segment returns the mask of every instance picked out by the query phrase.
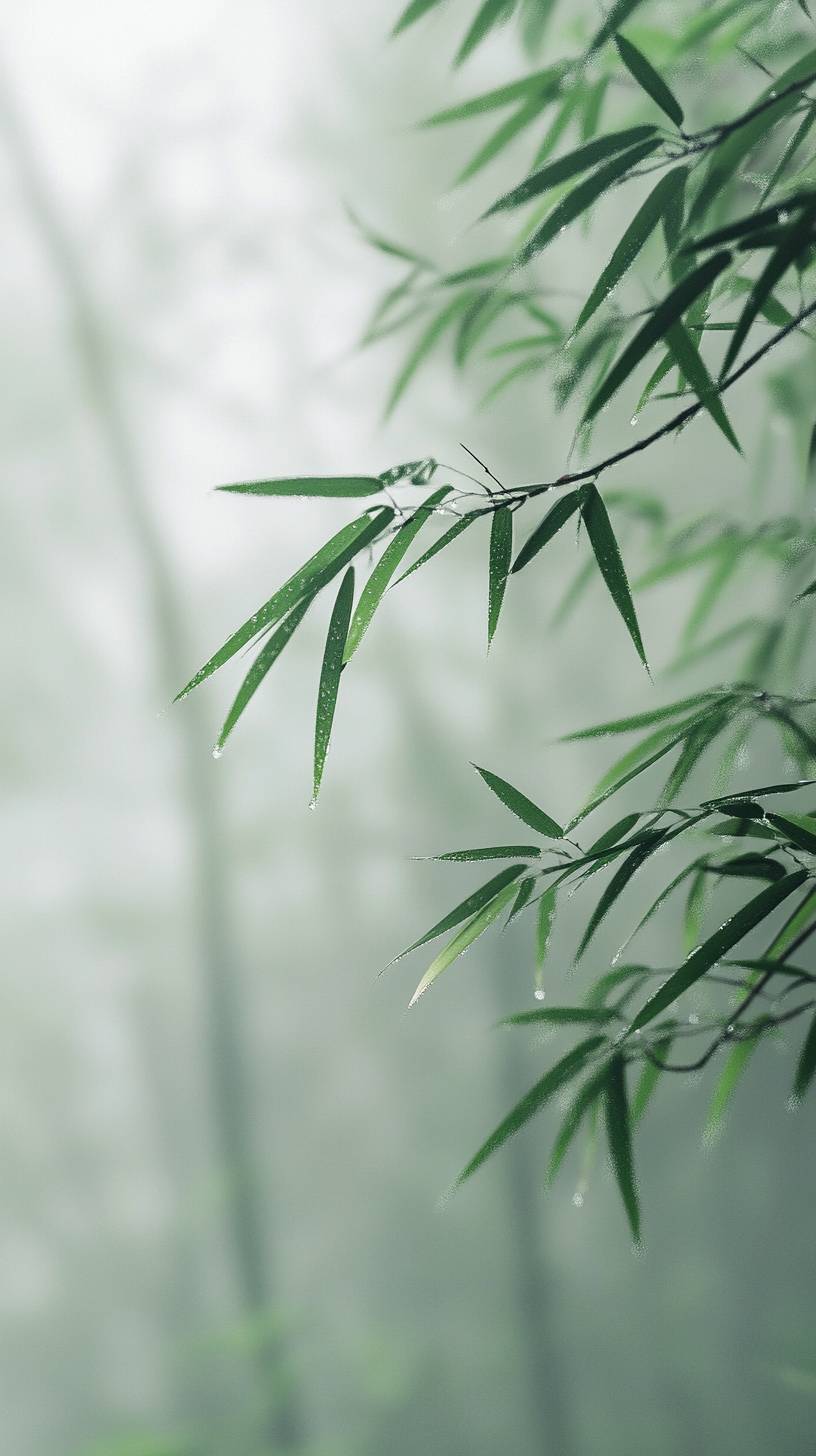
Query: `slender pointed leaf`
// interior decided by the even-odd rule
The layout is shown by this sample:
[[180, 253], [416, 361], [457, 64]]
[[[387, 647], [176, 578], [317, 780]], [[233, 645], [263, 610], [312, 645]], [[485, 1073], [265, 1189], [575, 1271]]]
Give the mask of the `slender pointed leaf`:
[[488, 217], [505, 210], [513, 209], [541, 196], [545, 192], [578, 174], [588, 170], [607, 157], [621, 153], [642, 142], [655, 136], [656, 128], [645, 124], [609, 134], [590, 141], [532, 173], [521, 183], [498, 199], [483, 216]]
[[494, 897], [454, 938], [436, 957], [418, 984], [408, 1005], [412, 1007], [443, 971], [468, 949], [471, 944], [493, 923], [518, 892], [516, 884], [509, 884]]
[[281, 624], [260, 650], [244, 679], [222, 727], [214, 751], [214, 755], [220, 755], [230, 734], [266, 675], [285, 647], [314, 599], [310, 594], [305, 597], [290, 611]]
[[502, 1019], [500, 1024], [505, 1026], [550, 1025], [554, 1026], [590, 1024], [606, 1024], [616, 1019], [616, 1012], [610, 1008], [584, 1006], [586, 1007], [562, 1007], [540, 1008], [514, 1014]]
[[585, 496], [585, 487], [558, 498], [553, 506], [540, 524], [535, 529], [520, 550], [512, 566], [512, 574], [524, 568], [580, 508]]
[[749, 1062], [758, 1045], [758, 1038], [739, 1042], [731, 1048], [715, 1088], [708, 1113], [704, 1136], [709, 1142], [720, 1133], [728, 1106], [736, 1090], [737, 1085], [747, 1068]]
[[589, 1078], [578, 1091], [560, 1127], [549, 1161], [547, 1171], [547, 1183], [552, 1183], [588, 1112], [594, 1107], [605, 1088], [608, 1073], [605, 1065], [599, 1071]]
[[566, 227], [590, 208], [611, 186], [633, 170], [659, 146], [659, 137], [654, 137], [618, 155], [605, 166], [598, 169], [570, 192], [553, 210], [520, 250], [516, 259], [517, 266], [522, 266], [532, 260]]
[[348, 662], [359, 645], [392, 578], [421, 528], [434, 513], [436, 508], [450, 492], [451, 486], [445, 486], [430, 495], [397, 530], [368, 579], [362, 592], [349, 629], [345, 650], [344, 661]]
[[417, 858], [435, 861], [461, 863], [500, 859], [518, 859], [522, 857], [540, 857], [541, 851], [539, 847], [526, 845], [506, 845], [450, 851], [439, 855], [421, 857]]
[[587, 489], [581, 508], [582, 518], [600, 570], [612, 598], [626, 626], [641, 661], [648, 672], [648, 666], [630, 588], [618, 545], [604, 502], [595, 485], [591, 484]]
[[289, 478], [240, 482], [216, 487], [219, 492], [264, 496], [301, 496], [347, 498], [352, 497], [363, 497], [381, 493], [383, 488], [382, 480], [378, 477]]
[[496, 630], [505, 593], [512, 556], [513, 526], [512, 511], [506, 506], [501, 506], [494, 513], [491, 530], [489, 564], [488, 649], [491, 644]]
[[455, 59], [456, 66], [463, 63], [473, 52], [493, 29], [506, 22], [512, 15], [516, 7], [517, 0], [484, 0], [463, 40]]
[[410, 0], [410, 2], [402, 12], [394, 27], [392, 34], [396, 36], [403, 32], [419, 20], [427, 13], [439, 6], [445, 0]]
[[547, 837], [561, 838], [564, 832], [558, 823], [522, 793], [501, 777], [475, 764], [473, 766], [490, 789], [511, 812], [535, 831]]
[[678, 128], [682, 127], [684, 119], [682, 108], [663, 78], [659, 75], [645, 55], [631, 42], [619, 33], [615, 38], [615, 43], [622, 61], [636, 81], [658, 106]]
[[816, 1072], [816, 1015], [811, 1022], [800, 1056], [795, 1076], [794, 1087], [794, 1094], [797, 1099], [801, 1100], [808, 1090]]
[[589, 47], [589, 55], [610, 40], [642, 2], [642, 0], [615, 0], [609, 10], [603, 23], [593, 38]]
[[775, 249], [751, 291], [730, 341], [721, 372], [721, 379], [726, 376], [736, 359], [752, 325], [765, 302], [778, 282], [812, 240], [813, 226], [816, 219], [816, 201], [803, 211], [798, 221], [787, 230], [784, 239]]
[[481, 517], [476, 513], [469, 513], [457, 519], [449, 529], [401, 575], [393, 585], [395, 586], [399, 584], [449, 545], [469, 526]]
[[741, 454], [741, 447], [730, 423], [715, 382], [712, 378], [693, 339], [682, 322], [678, 320], [667, 332], [665, 337], [671, 353], [686, 379], [698, 398], [731, 445]]
[[627, 228], [581, 310], [573, 331], [576, 335], [611, 293], [630, 268], [660, 221], [670, 208], [675, 197], [683, 192], [688, 170], [679, 166], [663, 176], [650, 193]]
[[611, 1059], [608, 1070], [604, 1100], [608, 1143], [611, 1161], [635, 1242], [640, 1243], [640, 1213], [634, 1171], [631, 1137], [631, 1120], [626, 1083], [626, 1063], [622, 1055], [616, 1054]]
[[322, 780], [334, 718], [348, 630], [352, 612], [354, 592], [354, 568], [350, 565], [341, 584], [330, 620], [321, 671], [316, 718], [314, 760], [314, 776], [312, 802], [316, 802]]
[[527, 866], [523, 864], [516, 864], [503, 870], [468, 896], [448, 913], [427, 932], [393, 959], [388, 965], [393, 965], [406, 956], [477, 913], [526, 871]]
[[539, 1000], [543, 994], [544, 969], [548, 952], [555, 918], [557, 886], [552, 884], [540, 898], [537, 918], [535, 958], [536, 962], [535, 983], [535, 990]]
[[547, 99], [553, 99], [558, 93], [565, 66], [556, 65], [531, 74], [518, 80], [494, 89], [432, 115], [421, 124], [425, 127], [430, 127], [463, 121], [506, 106], [535, 94], [541, 104]]

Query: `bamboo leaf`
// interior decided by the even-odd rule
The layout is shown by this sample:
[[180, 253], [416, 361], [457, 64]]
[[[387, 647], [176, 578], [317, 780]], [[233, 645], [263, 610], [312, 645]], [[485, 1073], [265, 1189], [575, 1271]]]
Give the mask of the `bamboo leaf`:
[[625, 231], [610, 260], [598, 279], [579, 315], [572, 334], [577, 334], [611, 293], [630, 268], [660, 221], [670, 209], [675, 198], [684, 191], [687, 169], [679, 166], [663, 176], [650, 193]]
[[539, 905], [536, 928], [536, 957], [535, 992], [538, 999], [543, 997], [543, 975], [555, 918], [557, 886], [553, 885], [542, 894]]
[[643, 53], [622, 35], [615, 35], [615, 43], [622, 61], [636, 81], [658, 106], [678, 128], [682, 128], [684, 117], [683, 110], [668, 86]]
[[501, 86], [432, 115], [422, 123], [422, 127], [432, 127], [463, 121], [509, 105], [518, 100], [527, 99], [534, 93], [541, 104], [557, 95], [565, 68], [562, 64], [538, 71], [515, 82]]
[[710, 1141], [720, 1133], [728, 1106], [733, 1096], [739, 1081], [746, 1070], [749, 1062], [758, 1045], [758, 1038], [737, 1043], [731, 1048], [715, 1088], [708, 1114], [704, 1135], [706, 1140]]
[[330, 620], [321, 671], [316, 718], [312, 804], [316, 803], [321, 785], [334, 717], [354, 594], [354, 568], [350, 566], [341, 584]]
[[266, 675], [285, 647], [314, 599], [311, 594], [301, 600], [288, 614], [276, 631], [264, 644], [247, 673], [221, 729], [214, 751], [214, 756], [219, 757], [230, 734]]
[[816, 1016], [811, 1022], [802, 1050], [797, 1067], [794, 1084], [794, 1094], [797, 1099], [801, 1100], [808, 1090], [816, 1072]]
[[707, 288], [731, 261], [731, 252], [723, 251], [718, 253], [684, 277], [652, 312], [639, 331], [626, 347], [613, 367], [591, 399], [583, 418], [584, 423], [593, 418], [613, 396], [655, 344], [660, 341], [700, 294]]
[[583, 1069], [591, 1055], [604, 1043], [604, 1036], [598, 1035], [586, 1039], [575, 1047], [548, 1070], [502, 1121], [484, 1143], [460, 1175], [456, 1183], [460, 1185], [472, 1176], [494, 1152], [504, 1144], [547, 1104], [556, 1093]]
[[228, 661], [244, 646], [268, 627], [278, 621], [307, 593], [314, 595], [345, 567], [349, 561], [383, 532], [393, 519], [394, 511], [385, 506], [373, 515], [365, 514], [339, 531], [274, 593], [272, 597], [238, 629], [192, 678], [176, 697], [175, 701], [182, 699]]
[[606, 887], [587, 925], [577, 950], [576, 959], [580, 959], [590, 943], [600, 925], [633, 876], [649, 856], [654, 853], [666, 839], [666, 831], [655, 831], [651, 836], [637, 845], [618, 868]]
[[393, 29], [392, 35], [396, 36], [403, 32], [415, 23], [431, 10], [437, 8], [444, 0], [410, 0], [410, 2], [402, 12]]
[[642, 2], [642, 0], [615, 0], [607, 14], [603, 23], [595, 35], [589, 47], [589, 55], [598, 49], [614, 36], [615, 34]]
[[640, 1211], [635, 1181], [631, 1137], [631, 1120], [626, 1083], [626, 1064], [622, 1055], [616, 1054], [610, 1059], [605, 1090], [605, 1109], [607, 1134], [610, 1156], [613, 1168], [635, 1242], [640, 1244]]
[[413, 1006], [440, 974], [468, 949], [471, 944], [494, 922], [508, 904], [518, 893], [517, 887], [514, 883], [506, 886], [472, 919], [436, 957], [418, 984], [409, 1003], [409, 1008]]
[[752, 325], [777, 283], [812, 240], [813, 226], [816, 219], [816, 202], [812, 202], [802, 213], [797, 223], [786, 230], [785, 238], [775, 249], [751, 291], [730, 341], [721, 372], [721, 379], [726, 376], [736, 359]]
[[473, 524], [480, 517], [475, 513], [470, 513], [457, 519], [449, 529], [401, 575], [393, 585], [398, 585], [449, 545], [469, 526]]
[[455, 185], [460, 186], [484, 168], [518, 136], [534, 122], [556, 92], [531, 95], [496, 129], [477, 152], [456, 179]]
[[515, 208], [532, 200], [575, 175], [588, 170], [607, 157], [623, 152], [637, 144], [655, 136], [656, 130], [654, 126], [645, 125], [630, 128], [592, 140], [534, 172], [521, 183], [498, 199], [483, 216], [487, 218], [499, 212]]
[[591, 483], [587, 488], [581, 507], [582, 518], [600, 570], [612, 598], [626, 626], [641, 661], [648, 672], [648, 665], [627, 577], [616, 538], [603, 500], [595, 485]]
[[351, 622], [345, 647], [344, 662], [348, 662], [359, 645], [392, 578], [419, 531], [450, 492], [451, 486], [445, 486], [430, 495], [397, 530], [365, 584]]
[[506, 22], [512, 15], [516, 7], [516, 0], [484, 0], [466, 34], [455, 59], [455, 66], [463, 63], [494, 28]]
[[417, 371], [447, 328], [452, 324], [455, 319], [470, 303], [470, 296], [465, 293], [454, 296], [453, 300], [435, 316], [423, 331], [409, 354], [392, 387], [385, 410], [386, 418], [390, 417]]
[[289, 478], [241, 482], [215, 487], [218, 492], [265, 496], [303, 496], [344, 498], [361, 497], [382, 493], [383, 483], [379, 477], [361, 477]]
[[646, 1003], [631, 1024], [630, 1031], [638, 1030], [651, 1021], [701, 978], [721, 958], [774, 910], [785, 898], [802, 885], [807, 877], [805, 871], [797, 871], [763, 890], [744, 906], [701, 945], [694, 949], [684, 963]]
[[562, 1123], [551, 1153], [547, 1171], [547, 1183], [552, 1183], [563, 1162], [565, 1156], [576, 1136], [586, 1115], [594, 1106], [605, 1088], [608, 1073], [605, 1065], [588, 1079], [578, 1091]]
[[607, 165], [598, 169], [570, 192], [553, 210], [542, 224], [520, 250], [514, 262], [520, 268], [537, 255], [563, 230], [592, 206], [612, 185], [631, 171], [659, 146], [659, 137], [652, 137], [611, 160]]
[[[654, 1095], [663, 1069], [653, 1061], [646, 1061], [640, 1074], [631, 1105], [631, 1123], [633, 1128], [642, 1119]], [[671, 1035], [656, 1040], [653, 1046], [653, 1053], [664, 1062], [670, 1054], [673, 1041]]]
[[678, 320], [666, 333], [666, 341], [671, 353], [686, 379], [698, 398], [731, 445], [741, 454], [741, 448], [718, 393], [717, 385], [711, 377], [695, 343], [682, 321]]
[[439, 855], [419, 857], [428, 860], [460, 863], [501, 859], [517, 859], [523, 857], [540, 857], [541, 852], [538, 847], [526, 845], [507, 845], [449, 851]]
[[579, 509], [585, 497], [585, 487], [558, 498], [542, 522], [536, 527], [519, 552], [512, 566], [513, 575], [527, 565]]
[[558, 1026], [562, 1025], [605, 1024], [616, 1019], [617, 1013], [610, 1008], [598, 1007], [553, 1007], [551, 1008], [539, 1008], [515, 1014], [502, 1019], [500, 1025], [509, 1026], [522, 1026], [539, 1024]]
[[473, 764], [485, 783], [504, 805], [522, 821], [539, 833], [546, 837], [561, 838], [564, 832], [559, 824], [522, 793], [501, 777], [485, 769]]
[[468, 896], [448, 913], [427, 932], [389, 962], [389, 966], [395, 964], [406, 956], [477, 913], [525, 872], [527, 865], [517, 864], [503, 870]]
[[494, 512], [491, 531], [489, 561], [488, 648], [491, 644], [496, 630], [505, 593], [512, 558], [513, 524], [512, 511], [506, 506], [501, 506]]
[[560, 742], [569, 742], [631, 732], [679, 716], [688, 709], [710, 702], [715, 695], [711, 692], [704, 692], [682, 699], [663, 707], [573, 732], [562, 737]]

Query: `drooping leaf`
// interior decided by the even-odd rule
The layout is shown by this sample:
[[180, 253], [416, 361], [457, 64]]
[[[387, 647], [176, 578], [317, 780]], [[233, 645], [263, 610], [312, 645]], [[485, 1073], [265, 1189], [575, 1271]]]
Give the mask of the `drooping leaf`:
[[606, 1081], [604, 1102], [607, 1134], [610, 1156], [613, 1168], [635, 1242], [640, 1243], [640, 1213], [634, 1171], [631, 1137], [631, 1120], [626, 1083], [626, 1064], [623, 1055], [615, 1054], [610, 1060]]
[[615, 0], [607, 13], [604, 21], [590, 43], [588, 53], [591, 54], [612, 38], [615, 34], [642, 2], [642, 0]]
[[[622, 986], [630, 988], [624, 991], [624, 999], [628, 999], [633, 993], [651, 973], [649, 967], [641, 965], [626, 965], [607, 972], [594, 983], [587, 994], [586, 1001], [589, 1006], [599, 1006], [604, 1004], [609, 993]], [[619, 1010], [622, 1003], [619, 998], [615, 1008]]]
[[[663, 1069], [656, 1061], [646, 1060], [637, 1083], [631, 1105], [631, 1124], [634, 1128], [644, 1115], [654, 1095]], [[669, 1056], [674, 1039], [670, 1035], [655, 1040], [652, 1050], [654, 1055], [661, 1062], [665, 1062]]]
[[703, 976], [729, 950], [740, 941], [805, 881], [807, 872], [800, 870], [767, 887], [738, 911], [701, 945], [694, 949], [684, 963], [645, 1004], [632, 1023], [630, 1030], [635, 1031], [649, 1023]]
[[350, 565], [341, 583], [330, 620], [320, 677], [316, 718], [314, 757], [314, 775], [312, 803], [316, 803], [321, 785], [334, 717], [354, 596], [354, 568]]
[[428, 988], [447, 967], [467, 950], [472, 943], [496, 920], [503, 910], [518, 893], [515, 883], [505, 886], [454, 938], [436, 957], [418, 984], [409, 1003], [411, 1008]]
[[364, 222], [354, 209], [346, 205], [346, 212], [354, 226], [368, 245], [387, 256], [410, 263], [417, 272], [435, 272], [435, 266], [429, 259], [411, 249], [384, 236]]
[[741, 448], [718, 393], [717, 385], [710, 375], [695, 342], [682, 321], [677, 320], [667, 332], [665, 337], [670, 351], [686, 379], [698, 398], [731, 445], [741, 454]]
[[801, 1100], [808, 1090], [816, 1072], [816, 1015], [811, 1022], [800, 1056], [795, 1076], [794, 1087], [794, 1095]]
[[758, 1044], [758, 1039], [739, 1041], [731, 1048], [715, 1088], [706, 1122], [705, 1137], [709, 1142], [720, 1133], [727, 1108]]
[[499, 87], [439, 112], [426, 119], [421, 125], [428, 127], [458, 122], [504, 107], [535, 94], [540, 101], [557, 95], [565, 67], [560, 64], [536, 72], [519, 80]]
[[304, 496], [346, 498], [363, 497], [381, 493], [383, 486], [380, 477], [347, 477], [289, 478], [241, 482], [215, 487], [220, 492], [264, 496]]
[[469, 526], [481, 517], [476, 513], [472, 512], [457, 519], [449, 529], [401, 575], [393, 585], [395, 586], [399, 584], [449, 545]]
[[615, 43], [622, 61], [636, 81], [658, 106], [678, 128], [682, 128], [684, 117], [683, 110], [667, 84], [658, 73], [644, 54], [621, 34], [616, 34]]
[[584, 213], [616, 182], [632, 171], [659, 146], [659, 137], [653, 137], [613, 158], [610, 162], [591, 173], [589, 177], [579, 184], [558, 204], [520, 250], [515, 261], [517, 266], [521, 267], [530, 261], [547, 247], [549, 243], [571, 223]]
[[451, 486], [444, 486], [429, 496], [397, 530], [368, 579], [362, 592], [350, 626], [345, 648], [344, 662], [348, 662], [359, 645], [390, 582], [420, 529], [450, 492]]
[[716, 695], [710, 691], [693, 695], [660, 708], [575, 731], [562, 737], [560, 742], [568, 742], [626, 733], [656, 724], [668, 719], [678, 717], [688, 709], [699, 706], [710, 701]]
[[652, 190], [631, 221], [582, 308], [572, 333], [577, 334], [611, 293], [630, 268], [660, 221], [671, 207], [675, 197], [683, 192], [687, 174], [687, 168], [678, 167], [664, 175]]
[[576, 1095], [561, 1125], [549, 1160], [547, 1172], [547, 1183], [552, 1183], [588, 1112], [594, 1107], [605, 1088], [608, 1069], [604, 1066], [585, 1082]]
[[492, 133], [457, 177], [455, 185], [459, 186], [473, 177], [492, 161], [518, 136], [538, 119], [542, 110], [556, 94], [556, 89], [540, 93], [533, 93]]
[[543, 836], [554, 838], [561, 838], [564, 831], [556, 821], [526, 796], [501, 777], [475, 764], [473, 766], [486, 784], [505, 806], [523, 822]]
[[506, 22], [512, 15], [516, 7], [517, 0], [483, 0], [463, 40], [455, 59], [455, 64], [458, 65], [464, 62], [493, 29]]
[[290, 611], [276, 631], [269, 638], [260, 650], [244, 679], [222, 727], [214, 751], [214, 756], [220, 756], [227, 739], [266, 675], [288, 643], [312, 602], [314, 597], [307, 595]]
[[518, 887], [515, 900], [505, 923], [505, 929], [519, 915], [529, 902], [536, 884], [536, 879], [533, 875], [523, 879]]
[[403, 32], [430, 11], [440, 5], [445, 0], [410, 0], [410, 2], [402, 12], [394, 27], [392, 34], [396, 36]]
[[596, 1035], [581, 1042], [550, 1068], [502, 1121], [477, 1152], [460, 1175], [457, 1181], [460, 1185], [474, 1174], [492, 1154], [505, 1143], [545, 1106], [557, 1092], [582, 1070], [591, 1056], [604, 1042], [604, 1036]]
[[521, 183], [498, 199], [483, 216], [488, 217], [500, 212], [520, 206], [536, 198], [575, 175], [588, 170], [607, 157], [626, 151], [637, 144], [654, 137], [657, 129], [653, 126], [646, 125], [633, 127], [592, 140], [534, 172]]
[[767, 199], [786, 173], [800, 147], [806, 139], [816, 121], [816, 106], [811, 106], [799, 126], [789, 140], [784, 149], [777, 165], [770, 177], [760, 199], [760, 208], [765, 203]]
[[665, 299], [654, 309], [635, 336], [626, 347], [616, 363], [593, 396], [584, 414], [584, 423], [593, 418], [613, 396], [655, 344], [665, 337], [671, 327], [685, 312], [693, 302], [716, 278], [731, 261], [731, 252], [721, 251], [680, 280]]
[[641, 661], [648, 672], [648, 666], [630, 588], [618, 545], [603, 499], [593, 483], [587, 487], [581, 507], [582, 518], [600, 570], [612, 598], [626, 626]]
[[330, 581], [367, 545], [372, 543], [388, 526], [395, 516], [392, 509], [385, 506], [372, 515], [365, 514], [339, 531], [274, 593], [272, 597], [237, 630], [194, 676], [176, 697], [175, 701], [182, 699], [234, 656], [237, 652], [265, 629], [279, 620], [307, 593], [313, 595]]
[[391, 415], [420, 367], [445, 331], [469, 304], [470, 300], [466, 293], [456, 295], [431, 321], [422, 332], [399, 372], [391, 390], [385, 410], [386, 418]]
[[526, 871], [527, 866], [523, 864], [516, 864], [503, 870], [473, 892], [449, 912], [427, 932], [394, 958], [388, 966], [395, 964], [409, 954], [476, 914]]
[[799, 256], [812, 239], [813, 227], [816, 217], [816, 201], [804, 209], [798, 221], [787, 230], [784, 240], [776, 247], [751, 292], [730, 341], [721, 372], [721, 378], [725, 378], [735, 361], [752, 325], [765, 302], [780, 279]]
[[541, 853], [539, 847], [526, 845], [506, 845], [450, 851], [439, 855], [419, 857], [418, 858], [436, 861], [455, 862], [459, 863], [501, 859], [518, 859], [522, 857], [539, 857]]
[[505, 593], [512, 557], [513, 519], [511, 510], [506, 506], [501, 506], [494, 512], [491, 531], [489, 561], [488, 648], [491, 644], [496, 630]]
[[579, 509], [585, 497], [585, 487], [558, 498], [542, 522], [536, 527], [519, 552], [512, 566], [513, 575], [527, 565]]
[[636, 846], [619, 867], [606, 887], [586, 927], [578, 947], [576, 960], [583, 955], [600, 925], [633, 876], [641, 866], [660, 846], [666, 840], [666, 832], [658, 830]]
[[536, 929], [536, 955], [535, 990], [539, 1000], [543, 994], [544, 971], [555, 917], [557, 886], [553, 885], [544, 892], [539, 901]]
[[787, 839], [798, 847], [812, 853], [816, 853], [816, 822], [803, 816], [792, 814], [785, 815], [770, 813], [765, 816], [765, 822], [777, 829], [783, 839]]

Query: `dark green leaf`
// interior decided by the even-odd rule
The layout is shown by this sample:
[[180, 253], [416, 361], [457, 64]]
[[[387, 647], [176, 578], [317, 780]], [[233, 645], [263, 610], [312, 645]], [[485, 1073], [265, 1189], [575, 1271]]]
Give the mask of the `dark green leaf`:
[[810, 242], [816, 214], [816, 201], [804, 210], [796, 224], [787, 229], [785, 239], [776, 247], [751, 292], [730, 341], [721, 372], [721, 378], [726, 377], [738, 354], [758, 313], [780, 279]]
[[629, 225], [583, 307], [572, 333], [577, 334], [615, 288], [630, 268], [661, 219], [671, 207], [673, 201], [684, 189], [687, 173], [687, 168], [678, 167], [663, 176], [650, 193]]
[[461, 64], [478, 46], [493, 29], [506, 21], [511, 17], [516, 6], [516, 0], [484, 0], [465, 36], [456, 57], [455, 64]]
[[543, 994], [544, 968], [547, 956], [555, 917], [557, 886], [553, 885], [542, 894], [539, 903], [536, 930], [536, 961], [535, 990], [539, 1000]]
[[600, 494], [593, 483], [587, 487], [581, 509], [582, 518], [600, 570], [611, 596], [621, 615], [643, 664], [649, 670], [628, 580], [618, 545], [605, 505]]
[[811, 853], [816, 852], [816, 822], [803, 816], [795, 815], [781, 815], [769, 812], [766, 816], [766, 822], [778, 830], [781, 836], [797, 846]]
[[313, 596], [305, 596], [289, 613], [278, 628], [262, 647], [245, 677], [222, 727], [214, 751], [214, 756], [220, 756], [227, 739], [262, 681], [289, 641], [313, 600]]
[[439, 855], [419, 857], [418, 858], [436, 861], [459, 862], [469, 862], [500, 859], [517, 859], [523, 857], [539, 857], [541, 853], [539, 847], [526, 845], [510, 845], [450, 851]]
[[547, 1169], [547, 1182], [552, 1183], [561, 1165], [568, 1150], [575, 1138], [586, 1115], [595, 1104], [605, 1088], [607, 1077], [607, 1069], [604, 1065], [599, 1071], [589, 1078], [579, 1090], [570, 1107], [563, 1121], [554, 1145]]
[[517, 864], [503, 870], [467, 897], [449, 912], [426, 933], [393, 959], [388, 965], [392, 965], [406, 956], [477, 913], [524, 873], [527, 867], [523, 864]]
[[739, 240], [771, 225], [786, 221], [791, 212], [806, 206], [814, 200], [814, 192], [801, 192], [792, 195], [771, 207], [753, 212], [724, 226], [709, 232], [687, 244], [684, 251], [695, 252]]
[[605, 1109], [607, 1134], [611, 1161], [635, 1242], [640, 1243], [640, 1214], [634, 1172], [631, 1137], [631, 1121], [626, 1083], [626, 1065], [624, 1057], [617, 1053], [611, 1059], [608, 1070], [605, 1093]]
[[771, 913], [784, 899], [803, 884], [806, 878], [805, 871], [797, 871], [763, 890], [728, 920], [710, 937], [690, 954], [684, 963], [645, 1004], [632, 1023], [630, 1030], [637, 1030], [650, 1022], [704, 975], [729, 950]]
[[321, 784], [334, 718], [348, 630], [352, 612], [354, 592], [354, 568], [350, 566], [341, 584], [330, 620], [321, 671], [316, 718], [314, 760], [314, 777], [312, 803], [316, 802]]
[[564, 832], [560, 825], [522, 793], [501, 777], [477, 765], [473, 764], [485, 783], [507, 808], [531, 828], [546, 837], [561, 838]]
[[534, 1024], [553, 1025], [575, 1025], [592, 1023], [603, 1024], [616, 1019], [616, 1012], [608, 1008], [596, 1007], [554, 1007], [550, 1008], [539, 1008], [515, 1014], [503, 1019], [501, 1025], [512, 1026], [521, 1026]]
[[595, 35], [589, 47], [589, 54], [598, 49], [614, 36], [619, 29], [642, 2], [642, 0], [615, 0], [607, 14], [603, 23]]
[[512, 883], [507, 885], [444, 947], [431, 964], [417, 986], [409, 1003], [409, 1008], [413, 1006], [440, 974], [455, 960], [495, 921], [517, 892], [517, 886]]
[[515, 261], [517, 266], [522, 266], [536, 256], [570, 223], [587, 211], [612, 185], [631, 171], [659, 146], [659, 137], [654, 137], [617, 156], [605, 166], [598, 169], [570, 192], [553, 210], [542, 224], [520, 250]]
[[278, 621], [306, 594], [313, 595], [342, 570], [354, 556], [377, 538], [393, 520], [394, 511], [386, 507], [371, 515], [366, 514], [344, 527], [279, 588], [267, 602], [233, 634], [217, 653], [202, 667], [176, 697], [175, 701], [182, 699], [229, 660], [244, 646], [268, 627]]
[[383, 485], [379, 477], [354, 477], [302, 478], [289, 478], [241, 482], [215, 487], [219, 492], [267, 496], [362, 497], [382, 493]]
[[552, 508], [524, 544], [512, 566], [512, 574], [525, 567], [579, 509], [585, 496], [585, 487], [558, 498]]
[[393, 585], [397, 585], [408, 577], [449, 545], [464, 530], [480, 518], [476, 513], [469, 513], [456, 520], [448, 530], [399, 577]]
[[683, 110], [668, 86], [641, 51], [623, 36], [619, 34], [614, 38], [621, 59], [634, 78], [651, 98], [678, 128], [682, 127], [684, 118]]
[[498, 212], [515, 208], [526, 203], [573, 176], [588, 170], [607, 157], [618, 154], [642, 142], [655, 136], [656, 127], [645, 125], [630, 128], [592, 140], [534, 172], [521, 183], [498, 199], [483, 216], [488, 217]]
[[665, 337], [671, 353], [692, 389], [731, 445], [741, 454], [741, 449], [719, 395], [716, 383], [711, 377], [695, 343], [682, 321], [677, 320], [667, 332]]
[[505, 593], [512, 556], [513, 522], [511, 510], [506, 506], [501, 506], [494, 512], [491, 531], [489, 561], [488, 649], [492, 641], [496, 630]]
[[434, 513], [436, 508], [450, 492], [451, 486], [444, 486], [427, 498], [397, 530], [368, 579], [362, 592], [349, 629], [343, 662], [348, 662], [359, 645], [392, 578], [422, 526]]
[[693, 302], [730, 263], [731, 253], [724, 251], [715, 255], [683, 278], [654, 310], [623, 352], [592, 398], [584, 415], [584, 422], [593, 418], [613, 396], [655, 344], [659, 342]]
[[666, 831], [655, 831], [650, 837], [637, 845], [618, 868], [606, 887], [587, 925], [578, 948], [576, 959], [582, 956], [600, 925], [635, 873], [650, 855], [654, 853], [666, 839]]
[[545, 1106], [557, 1092], [582, 1070], [589, 1058], [605, 1042], [602, 1035], [591, 1037], [580, 1043], [549, 1069], [501, 1122], [461, 1173], [457, 1182], [461, 1184], [473, 1175], [494, 1152], [505, 1143]]

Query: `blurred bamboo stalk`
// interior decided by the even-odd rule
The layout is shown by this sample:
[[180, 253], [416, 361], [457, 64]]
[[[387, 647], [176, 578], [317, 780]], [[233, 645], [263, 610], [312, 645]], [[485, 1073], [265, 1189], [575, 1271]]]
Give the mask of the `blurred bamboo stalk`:
[[[201, 966], [205, 1028], [205, 1052], [217, 1152], [227, 1185], [227, 1236], [239, 1294], [246, 1314], [255, 1321], [268, 1314], [276, 1296], [270, 1256], [270, 1220], [261, 1196], [250, 1131], [251, 1123], [243, 1063], [243, 1036], [238, 998], [235, 949], [221, 808], [213, 771], [203, 748], [206, 738], [195, 699], [171, 715], [179, 741], [179, 776], [190, 841], [195, 927]], [[156, 665], [163, 701], [169, 701], [187, 674], [190, 656], [184, 649], [183, 619], [173, 590], [173, 575], [151, 513], [137, 450], [116, 381], [116, 358], [89, 278], [4, 74], [0, 73], [0, 126], [34, 230], [61, 289], [91, 410], [112, 467], [111, 477], [140, 557], [155, 630]], [[300, 1395], [285, 1364], [279, 1341], [258, 1341], [256, 1373], [264, 1419], [264, 1437], [280, 1452], [297, 1452], [306, 1445]]]

